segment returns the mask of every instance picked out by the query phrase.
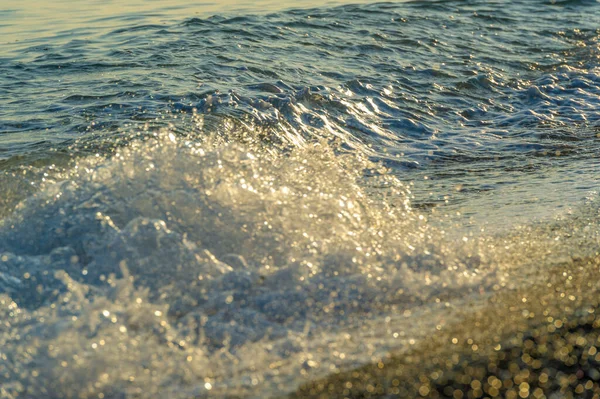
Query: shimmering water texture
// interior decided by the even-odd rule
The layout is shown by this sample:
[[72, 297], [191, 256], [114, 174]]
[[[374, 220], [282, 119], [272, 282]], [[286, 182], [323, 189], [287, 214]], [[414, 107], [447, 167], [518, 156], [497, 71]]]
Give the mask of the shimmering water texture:
[[600, 5], [591, 1], [533, 2], [448, 1], [373, 4], [249, 14], [188, 17], [169, 14], [174, 21], [146, 24], [143, 16], [123, 28], [109, 29], [106, 21], [8, 44], [0, 57], [0, 372], [0, 398], [368, 397], [598, 397], [600, 393], [598, 300], [600, 221], [598, 198], [600, 99]]

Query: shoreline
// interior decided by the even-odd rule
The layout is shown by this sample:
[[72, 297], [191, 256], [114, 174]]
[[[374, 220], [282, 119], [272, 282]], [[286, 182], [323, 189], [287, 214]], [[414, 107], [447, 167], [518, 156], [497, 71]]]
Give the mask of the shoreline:
[[392, 354], [389, 358], [303, 385], [289, 398], [364, 398], [395, 397], [469, 398], [486, 397], [549, 397], [600, 397], [600, 357], [594, 349], [600, 345], [600, 319], [596, 315], [599, 304], [600, 274], [600, 256], [561, 264], [554, 267], [536, 285], [499, 292], [488, 300], [488, 306], [477, 309], [470, 315], [467, 309], [461, 322], [444, 329], [412, 350], [399, 354]]

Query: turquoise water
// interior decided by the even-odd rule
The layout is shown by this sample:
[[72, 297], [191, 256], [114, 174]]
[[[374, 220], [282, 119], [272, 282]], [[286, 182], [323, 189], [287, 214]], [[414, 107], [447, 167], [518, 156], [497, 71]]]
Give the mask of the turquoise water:
[[0, 6], [0, 238], [0, 297], [4, 324], [0, 324], [0, 393], [12, 397], [270, 397], [288, 393], [307, 380], [372, 361], [416, 344], [435, 328], [456, 321], [451, 309], [471, 300], [485, 307], [485, 293], [529, 282], [524, 277], [548, 263], [598, 254], [597, 204], [600, 143], [600, 7], [596, 1], [424, 1], [351, 4], [298, 2], [293, 4], [236, 2], [193, 5], [182, 2], [135, 2], [125, 6], [102, 2], [37, 4], [11, 1]]

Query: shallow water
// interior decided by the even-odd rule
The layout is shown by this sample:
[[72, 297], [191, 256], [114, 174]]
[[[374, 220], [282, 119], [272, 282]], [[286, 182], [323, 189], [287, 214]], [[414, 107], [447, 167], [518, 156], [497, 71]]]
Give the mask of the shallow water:
[[376, 360], [418, 344], [432, 333], [467, 319], [461, 308], [485, 309], [490, 294], [534, 285], [546, 267], [598, 255], [598, 211], [600, 99], [599, 4], [591, 1], [541, 2], [408, 2], [318, 5], [313, 2], [204, 4], [136, 2], [123, 7], [97, 2], [37, 4], [11, 1], [0, 6], [0, 99], [0, 298], [3, 314], [0, 337], [0, 394], [9, 397], [264, 397], [285, 395], [305, 382]]

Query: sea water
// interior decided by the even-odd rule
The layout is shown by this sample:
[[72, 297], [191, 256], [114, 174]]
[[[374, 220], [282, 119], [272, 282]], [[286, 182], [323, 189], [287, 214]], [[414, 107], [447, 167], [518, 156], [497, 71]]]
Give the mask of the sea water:
[[599, 256], [597, 192], [600, 173], [600, 5], [594, 1], [426, 1], [348, 4], [299, 2], [160, 3], [140, 0], [123, 6], [113, 2], [43, 3], [7, 1], [0, 9], [0, 398], [280, 397], [310, 381], [401, 353], [464, 319], [464, 309], [484, 309], [491, 294], [534, 285], [554, 264]]

